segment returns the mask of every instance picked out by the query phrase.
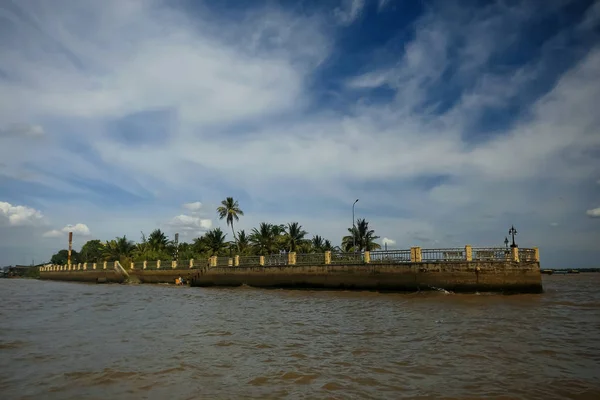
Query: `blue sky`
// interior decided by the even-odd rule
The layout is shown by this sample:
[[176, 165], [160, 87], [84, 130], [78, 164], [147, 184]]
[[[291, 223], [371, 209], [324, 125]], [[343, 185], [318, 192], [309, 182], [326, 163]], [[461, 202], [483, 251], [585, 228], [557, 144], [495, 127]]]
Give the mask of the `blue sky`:
[[501, 246], [511, 224], [517, 226], [520, 247], [539, 246], [544, 267], [597, 266], [600, 255], [600, 84], [600, 4], [591, 1], [549, 0], [541, 7], [533, 1], [419, 1], [383, 0], [208, 2], [177, 0], [78, 2], [65, 1], [0, 1], [0, 265], [44, 261], [66, 245], [68, 225], [74, 226], [76, 248], [89, 239], [111, 239], [124, 234], [137, 241], [141, 233], [160, 228], [189, 240], [212, 227], [225, 225], [216, 218], [215, 208], [226, 195], [236, 197], [245, 213], [238, 228], [248, 230], [260, 222], [284, 223], [298, 221], [312, 234], [320, 234], [338, 244], [352, 219], [352, 203], [357, 197], [356, 215], [367, 220], [390, 248], [476, 246]]

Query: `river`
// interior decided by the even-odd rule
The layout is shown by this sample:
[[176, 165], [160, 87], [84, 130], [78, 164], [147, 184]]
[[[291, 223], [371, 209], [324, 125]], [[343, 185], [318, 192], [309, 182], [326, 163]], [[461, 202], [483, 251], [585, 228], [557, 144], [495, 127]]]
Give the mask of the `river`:
[[445, 398], [600, 399], [600, 273], [558, 276], [544, 276], [544, 295], [455, 294], [442, 292], [402, 294], [238, 288], [194, 288], [163, 285], [100, 285], [0, 278], [0, 399], [352, 399]]

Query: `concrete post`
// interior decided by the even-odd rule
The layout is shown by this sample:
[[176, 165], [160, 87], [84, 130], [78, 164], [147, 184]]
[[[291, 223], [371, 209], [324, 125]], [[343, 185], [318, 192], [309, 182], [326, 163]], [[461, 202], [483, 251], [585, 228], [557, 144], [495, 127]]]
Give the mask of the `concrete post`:
[[539, 248], [537, 247], [535, 247], [533, 248], [534, 252], [534, 261], [538, 262], [540, 261]]
[[171, 265], [172, 269], [176, 269], [177, 267], [177, 261], [175, 260], [174, 259], [171, 263]]
[[117, 268], [118, 261], [114, 261], [113, 266], [115, 268]]
[[365, 251], [364, 254], [364, 262], [368, 264], [369, 262], [370, 264], [370, 251]]
[[422, 257], [421, 248], [419, 247], [415, 247], [415, 250], [416, 262], [422, 262]]
[[228, 258], [228, 266], [231, 266], [229, 267], [233, 266], [234, 260], [232, 258]]
[[161, 263], [159, 259], [158, 261], [157, 259], [156, 264], [157, 269], [161, 269], [160, 268]]
[[327, 265], [331, 264], [331, 251], [326, 251], [325, 254], [325, 265]]
[[472, 261], [472, 246], [470, 245], [466, 245], [465, 248], [465, 258], [467, 262]]
[[212, 256], [210, 259], [210, 266], [212, 267], [216, 267], [217, 265], [217, 256]]
[[83, 263], [83, 270], [87, 270], [87, 262], [85, 263]]
[[234, 265], [236, 266], [240, 266], [240, 256], [238, 255], [237, 254], [234, 258]]
[[194, 262], [193, 258], [192, 260], [191, 258], [189, 261], [189, 267], [190, 269], [193, 268]]
[[511, 248], [512, 254], [512, 261], [516, 262], [520, 262], [519, 258], [519, 254], [518, 250], [520, 250], [516, 247], [512, 247], [514, 248]]
[[103, 264], [103, 269], [106, 270], [107, 268], [107, 261], [104, 261]]
[[412, 262], [416, 262], [416, 249], [415, 247], [411, 247], [410, 250], [410, 261]]
[[92, 269], [95, 270], [97, 269], [97, 263], [94, 262], [92, 265]]
[[296, 252], [292, 252], [288, 253], [288, 265], [295, 265], [296, 263]]
[[135, 264], [136, 263], [132, 262], [130, 264], [130, 269], [133, 270], [135, 269]]
[[145, 259], [143, 262], [143, 269], [147, 269], [147, 262]]
[[259, 265], [264, 266], [265, 264], [265, 258], [264, 256], [260, 256], [259, 259]]

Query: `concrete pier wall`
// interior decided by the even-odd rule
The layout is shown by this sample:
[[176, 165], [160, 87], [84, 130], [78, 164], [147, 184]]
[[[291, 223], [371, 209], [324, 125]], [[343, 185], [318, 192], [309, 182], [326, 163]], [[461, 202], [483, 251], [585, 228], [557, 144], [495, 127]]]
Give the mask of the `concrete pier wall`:
[[114, 270], [89, 270], [85, 271], [40, 271], [40, 279], [48, 280], [69, 281], [97, 283], [121, 283], [125, 281], [125, 277]]
[[473, 292], [480, 291], [526, 293], [539, 293], [543, 291], [539, 262], [464, 262], [434, 262], [428, 263], [393, 264], [387, 265], [377, 264], [352, 266], [334, 265], [319, 266], [219, 267], [206, 268], [195, 272], [190, 279], [191, 286], [233, 286], [246, 285], [258, 287], [305, 288], [406, 291], [443, 289], [456, 292]]

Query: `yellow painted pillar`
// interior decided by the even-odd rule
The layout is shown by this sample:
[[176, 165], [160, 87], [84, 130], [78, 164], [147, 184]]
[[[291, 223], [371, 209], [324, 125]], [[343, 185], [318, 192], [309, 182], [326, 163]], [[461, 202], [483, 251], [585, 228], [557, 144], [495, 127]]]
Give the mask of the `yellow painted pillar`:
[[264, 266], [265, 264], [265, 258], [264, 256], [260, 256], [259, 259], [259, 265]]
[[106, 270], [107, 268], [107, 261], [104, 261], [103, 264], [103, 269]]
[[133, 270], [135, 269], [135, 265], [134, 262], [131, 262], [130, 265], [130, 269]]
[[157, 269], [161, 269], [160, 268], [161, 263], [159, 259], [158, 261], [157, 259], [156, 264]]
[[92, 269], [95, 270], [97, 269], [97, 263], [94, 262], [92, 265]]
[[365, 251], [364, 254], [364, 262], [366, 263], [370, 263], [370, 251]]
[[295, 265], [296, 263], [296, 252], [292, 252], [288, 253], [288, 265]]
[[415, 250], [416, 262], [422, 262], [422, 257], [421, 248], [419, 247], [415, 247]]
[[326, 251], [325, 254], [325, 265], [327, 265], [331, 264], [331, 251]]
[[147, 269], [147, 260], [144, 260], [143, 263], [143, 269]]
[[117, 266], [118, 261], [114, 261], [113, 266], [115, 269]]
[[240, 257], [239, 255], [235, 255], [234, 260], [234, 264], [235, 266], [239, 266], [240, 264]]
[[189, 261], [189, 267], [190, 269], [193, 268], [194, 262], [193, 258], [192, 260], [191, 258]]
[[472, 246], [470, 245], [466, 245], [465, 248], [465, 255], [466, 261], [472, 261]]
[[535, 247], [533, 248], [534, 252], [534, 261], [538, 262], [540, 261], [539, 248], [537, 247]]
[[513, 247], [512, 249], [511, 247], [512, 255], [512, 261], [516, 262], [520, 262], [519, 257], [519, 252], [517, 247]]
[[83, 270], [87, 270], [87, 262], [85, 263], [83, 263]]
[[171, 265], [172, 269], [176, 269], [177, 267], [177, 261], [175, 260], [174, 259], [171, 263]]
[[228, 261], [228, 266], [233, 266], [234, 260], [231, 258], [229, 258]]
[[217, 256], [212, 256], [210, 259], [210, 266], [212, 267], [216, 267], [217, 265]]
[[410, 250], [410, 261], [412, 262], [416, 262], [416, 247], [411, 247]]

